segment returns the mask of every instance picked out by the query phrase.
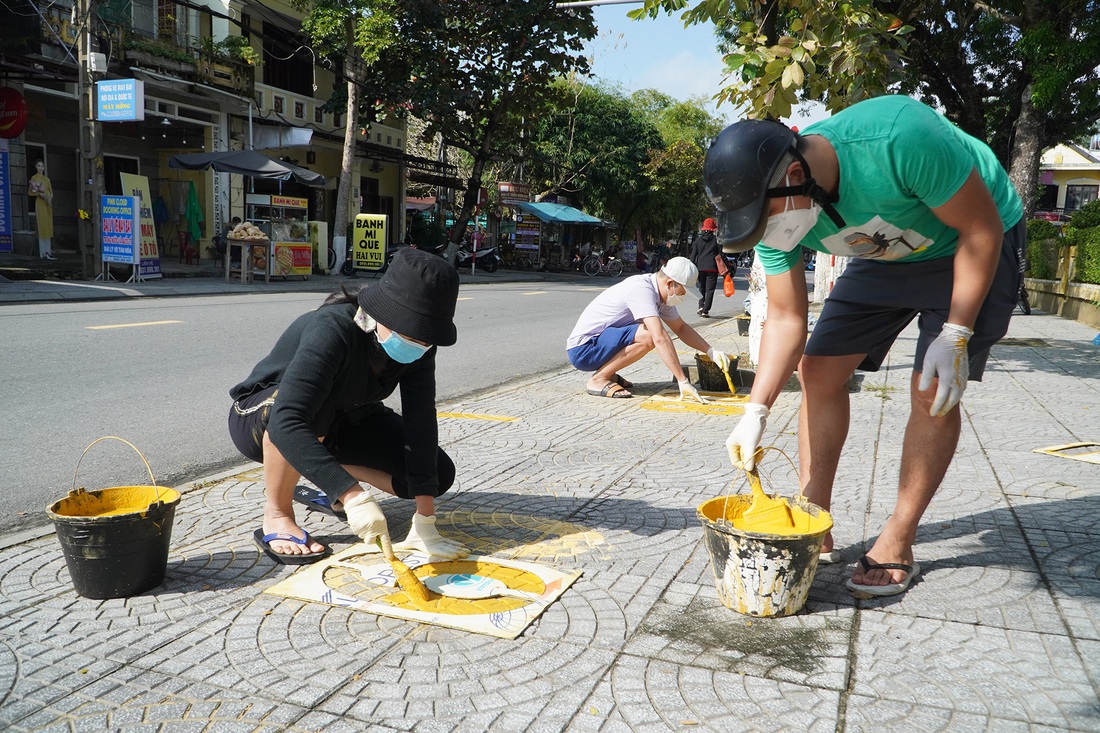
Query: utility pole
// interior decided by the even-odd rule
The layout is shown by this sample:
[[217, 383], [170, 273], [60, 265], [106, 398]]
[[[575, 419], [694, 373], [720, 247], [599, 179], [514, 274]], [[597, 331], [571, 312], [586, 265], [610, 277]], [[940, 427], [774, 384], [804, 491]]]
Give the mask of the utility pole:
[[82, 276], [89, 281], [96, 277], [99, 264], [98, 252], [101, 233], [100, 197], [103, 191], [102, 127], [96, 119], [95, 103], [96, 99], [95, 79], [92, 68], [92, 43], [95, 18], [95, 0], [77, 0], [77, 19], [80, 27], [78, 61], [79, 126], [78, 147], [78, 198], [80, 208], [90, 214], [90, 220], [79, 219], [78, 228], [78, 246], [82, 262]]

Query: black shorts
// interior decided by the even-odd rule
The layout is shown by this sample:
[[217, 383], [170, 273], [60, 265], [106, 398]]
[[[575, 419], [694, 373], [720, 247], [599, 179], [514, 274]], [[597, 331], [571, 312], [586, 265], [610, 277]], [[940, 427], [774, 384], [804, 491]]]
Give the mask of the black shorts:
[[[818, 321], [805, 347], [805, 354], [815, 356], [867, 355], [857, 368], [871, 372], [877, 371], [898, 336], [917, 315], [920, 332], [914, 359], [914, 371], [922, 371], [926, 348], [939, 334], [949, 314], [953, 283], [954, 256], [911, 263], [885, 263], [855, 258], [843, 272], [825, 302]], [[989, 291], [974, 324], [974, 334], [968, 343], [969, 379], [981, 382], [990, 348], [1005, 335], [1017, 301], [1022, 276], [1021, 265], [1026, 238], [1026, 225], [1022, 220], [1005, 233], [997, 269]]]
[[[357, 423], [338, 420], [322, 443], [341, 464], [367, 467], [378, 470], [390, 476], [395, 494], [403, 498], [410, 498], [406, 475], [404, 429], [402, 416], [380, 404], [379, 409], [368, 414]], [[229, 431], [235, 446], [245, 457], [259, 463], [263, 462], [263, 438], [278, 389], [277, 385], [265, 388], [234, 402], [229, 413]], [[438, 485], [437, 497], [450, 489], [455, 479], [455, 465], [442, 448], [436, 448]], [[340, 497], [328, 497], [335, 502]]]

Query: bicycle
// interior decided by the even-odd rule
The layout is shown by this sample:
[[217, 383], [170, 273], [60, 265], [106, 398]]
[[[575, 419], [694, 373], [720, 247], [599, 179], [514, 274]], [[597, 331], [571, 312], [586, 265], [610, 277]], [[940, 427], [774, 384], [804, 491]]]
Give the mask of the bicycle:
[[595, 253], [585, 258], [582, 268], [584, 273], [589, 276], [594, 276], [598, 274], [606, 274], [614, 278], [620, 276], [623, 271], [623, 263], [615, 258], [609, 258], [606, 262], [601, 255]]

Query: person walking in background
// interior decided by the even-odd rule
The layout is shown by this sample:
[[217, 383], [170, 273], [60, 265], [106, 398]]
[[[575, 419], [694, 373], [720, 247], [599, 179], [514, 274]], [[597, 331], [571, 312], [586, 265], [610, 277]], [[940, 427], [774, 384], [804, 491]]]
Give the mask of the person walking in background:
[[567, 352], [571, 364], [580, 371], [593, 372], [586, 385], [587, 394], [612, 398], [628, 398], [634, 396], [629, 390], [633, 385], [619, 374], [620, 370], [636, 362], [655, 349], [678, 382], [681, 398], [705, 402], [688, 378], [679, 362], [675, 347], [665, 330], [665, 324], [688, 346], [704, 352], [723, 370], [728, 370], [731, 361], [726, 354], [711, 347], [704, 338], [680, 317], [676, 307], [686, 297], [688, 285], [698, 279], [698, 271], [686, 257], [672, 258], [658, 273], [634, 275], [605, 290], [586, 307], [566, 342]]
[[45, 164], [41, 159], [35, 162], [36, 173], [28, 180], [28, 194], [35, 199], [35, 212], [40, 258], [51, 260], [57, 259], [52, 253], [53, 219], [53, 208], [52, 203], [54, 195], [51, 182], [45, 171]]
[[[961, 432], [960, 401], [969, 380], [981, 380], [990, 348], [1006, 333], [1019, 288], [1022, 251], [1026, 236], [1021, 201], [992, 150], [922, 103], [905, 96], [882, 96], [859, 103], [798, 133], [773, 120], [744, 120], [727, 127], [708, 149], [704, 164], [704, 188], [719, 211], [719, 241], [728, 253], [754, 248], [766, 272], [768, 312], [762, 339], [760, 363], [744, 415], [726, 441], [734, 465], [751, 468], [772, 406], [796, 365], [803, 390], [799, 426], [800, 473], [804, 496], [815, 504], [829, 509], [839, 459], [850, 424], [848, 381], [854, 370], [877, 371], [900, 332], [918, 317], [919, 332], [910, 391], [910, 414], [903, 438], [896, 508], [846, 584], [860, 598], [903, 593], [920, 573], [913, 549], [919, 522], [948, 469]], [[801, 246], [853, 258], [833, 289], [807, 342], [808, 301]], [[832, 534], [825, 537], [822, 560], [836, 561]]]
[[721, 249], [716, 238], [717, 224], [714, 218], [706, 218], [703, 223], [700, 232], [694, 240], [690, 254], [690, 260], [698, 267], [699, 275], [697, 286], [700, 293], [697, 314], [703, 317], [709, 318], [718, 278], [718, 272], [717, 257], [721, 256]]
[[[442, 559], [456, 559], [469, 554], [461, 544], [441, 536], [435, 525], [434, 501], [454, 484], [455, 464], [439, 446], [435, 399], [436, 347], [453, 345], [458, 337], [453, 321], [459, 286], [457, 271], [443, 259], [418, 249], [404, 248], [397, 253], [383, 279], [353, 295], [343, 291], [329, 297], [321, 307], [297, 318], [278, 340], [270, 354], [258, 363], [247, 379], [232, 388], [229, 430], [235, 446], [245, 457], [263, 464], [266, 500], [262, 528], [255, 531], [255, 542], [270, 559], [287, 565], [315, 562], [331, 552], [299, 527], [292, 508], [298, 477], [305, 476], [325, 494], [329, 513], [345, 515], [352, 531], [366, 543], [389, 536], [386, 520], [370, 488], [415, 501], [416, 510], [408, 536], [396, 549], [416, 549]], [[401, 398], [400, 416], [382, 402], [399, 387]]]

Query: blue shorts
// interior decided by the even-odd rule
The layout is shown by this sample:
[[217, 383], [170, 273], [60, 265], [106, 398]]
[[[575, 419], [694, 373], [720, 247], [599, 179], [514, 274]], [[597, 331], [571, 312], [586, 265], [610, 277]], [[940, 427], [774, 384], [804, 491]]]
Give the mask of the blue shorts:
[[[926, 348], [938, 335], [948, 316], [952, 297], [954, 256], [911, 263], [885, 263], [862, 259], [852, 260], [825, 301], [818, 321], [806, 345], [804, 354], [820, 356], [866, 355], [858, 369], [870, 372], [878, 371], [897, 336], [917, 316], [920, 331], [913, 365], [914, 371], [921, 372]], [[974, 325], [974, 335], [968, 343], [969, 380], [981, 381], [991, 347], [1006, 334], [1016, 303], [1022, 275], [1021, 262], [1026, 241], [1026, 225], [1021, 221], [1005, 233], [996, 275]]]
[[585, 343], [567, 350], [567, 354], [572, 365], [580, 371], [596, 372], [620, 351], [634, 342], [640, 323], [633, 323], [622, 327], [610, 327], [606, 329], [597, 337]]

